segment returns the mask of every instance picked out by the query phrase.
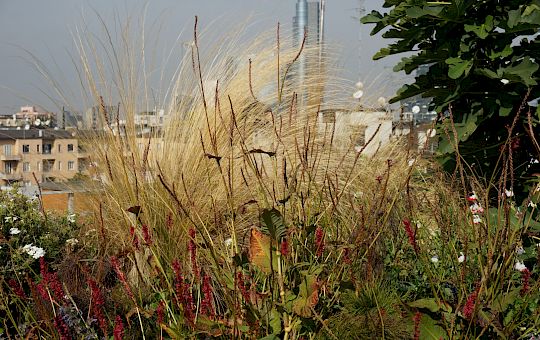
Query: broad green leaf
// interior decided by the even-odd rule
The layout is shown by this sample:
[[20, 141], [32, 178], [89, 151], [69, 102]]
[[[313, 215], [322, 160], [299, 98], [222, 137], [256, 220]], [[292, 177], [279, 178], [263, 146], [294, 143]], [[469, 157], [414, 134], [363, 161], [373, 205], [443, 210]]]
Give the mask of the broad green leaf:
[[478, 26], [479, 25], [470, 25], [466, 24], [465, 23], [464, 28], [466, 32], [472, 32], [476, 34], [480, 39], [485, 39], [493, 29], [493, 16], [489, 15], [486, 17], [486, 21], [482, 24]]
[[530, 57], [526, 57], [517, 65], [499, 69], [498, 73], [502, 74], [503, 78], [511, 79], [519, 81], [528, 86], [533, 86], [538, 84], [533, 78], [533, 74], [537, 71], [539, 67], [537, 63], [531, 61]]
[[275, 335], [276, 334], [280, 334], [282, 330], [281, 314], [276, 310], [278, 309], [273, 308], [270, 313], [270, 328], [272, 329], [272, 333]]
[[449, 58], [445, 60], [446, 64], [449, 64], [448, 75], [451, 79], [456, 79], [460, 78], [463, 74], [467, 75], [471, 68], [473, 64], [472, 60], [463, 60], [458, 57], [454, 57], [456, 58]]
[[376, 60], [381, 59], [391, 54], [391, 52], [389, 48], [382, 48], [373, 56], [373, 60]]
[[519, 22], [521, 18], [521, 10], [519, 9], [515, 9], [517, 10], [512, 10], [508, 12], [508, 19], [507, 24], [509, 28], [512, 28], [516, 26]]
[[432, 312], [436, 312], [440, 310], [440, 307], [438, 302], [433, 298], [426, 298], [424, 299], [420, 299], [409, 303], [407, 304], [411, 307], [418, 308], [424, 308], [429, 310]]
[[521, 288], [516, 288], [507, 293], [503, 292], [496, 297], [490, 306], [491, 309], [495, 311], [500, 313], [504, 313], [510, 305], [514, 303], [516, 298], [519, 294]]
[[277, 209], [274, 208], [270, 209], [264, 209], [261, 215], [261, 219], [262, 229], [263, 232], [268, 232], [273, 240], [278, 241], [287, 234], [287, 230], [283, 218], [280, 212]]
[[420, 339], [427, 340], [433, 340], [448, 339], [448, 336], [444, 329], [440, 326], [431, 318], [426, 314], [422, 314], [420, 322]]
[[299, 294], [293, 304], [293, 311], [298, 315], [304, 317], [310, 317], [312, 314], [311, 308], [317, 304], [318, 300], [318, 295], [319, 291], [318, 288], [317, 275], [309, 274], [305, 275], [300, 286]]
[[363, 24], [376, 23], [380, 22], [383, 17], [382, 14], [377, 11], [373, 10], [372, 12], [366, 15], [360, 19], [360, 22]]

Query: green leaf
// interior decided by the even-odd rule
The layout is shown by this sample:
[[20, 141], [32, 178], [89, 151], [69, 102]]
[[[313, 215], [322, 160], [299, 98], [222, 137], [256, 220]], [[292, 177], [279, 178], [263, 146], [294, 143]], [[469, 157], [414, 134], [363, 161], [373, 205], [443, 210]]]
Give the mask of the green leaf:
[[422, 314], [422, 317], [420, 321], [420, 339], [427, 340], [431, 340], [448, 339], [448, 336], [444, 329], [440, 326], [431, 318], [427, 314]]
[[452, 79], [456, 79], [460, 78], [463, 74], [467, 75], [471, 68], [473, 64], [472, 60], [462, 60], [462, 59], [458, 57], [453, 57], [455, 58], [449, 58], [444, 61], [449, 65], [448, 74], [448, 76]]
[[537, 71], [539, 67], [537, 63], [531, 61], [530, 57], [526, 57], [517, 65], [499, 69], [498, 73], [502, 74], [503, 78], [511, 79], [519, 81], [528, 86], [533, 86], [538, 84], [533, 78], [533, 74]]
[[303, 278], [300, 288], [299, 293], [296, 299], [293, 304], [293, 311], [298, 315], [304, 317], [311, 317], [312, 313], [311, 308], [317, 304], [319, 296], [318, 295], [319, 290], [318, 288], [317, 275], [313, 274], [306, 274]]
[[391, 52], [389, 48], [382, 48], [373, 56], [373, 60], [376, 60], [381, 59], [391, 54]]
[[270, 313], [270, 329], [271, 327], [273, 335], [280, 334], [282, 330], [281, 314], [276, 310], [278, 309], [273, 308]]
[[272, 334], [269, 335], [259, 339], [260, 340], [277, 340], [281, 339], [277, 336], [278, 335]]
[[485, 22], [479, 26], [477, 25], [470, 25], [466, 24], [465, 23], [464, 28], [466, 32], [472, 32], [476, 34], [480, 39], [484, 39], [489, 36], [489, 34], [493, 29], [494, 28], [493, 23], [493, 16], [489, 15], [488, 15]]
[[432, 312], [436, 312], [440, 310], [440, 308], [439, 304], [435, 299], [431, 298], [423, 298], [425, 299], [420, 299], [409, 303], [407, 304], [411, 307], [418, 308], [424, 308], [429, 310]]
[[515, 9], [517, 10], [512, 10], [508, 12], [508, 19], [507, 24], [509, 28], [512, 28], [516, 26], [519, 22], [521, 18], [521, 10], [519, 9]]
[[283, 218], [280, 212], [277, 209], [273, 208], [271, 209], [264, 209], [261, 215], [261, 222], [262, 228], [260, 229], [264, 232], [268, 232], [273, 240], [278, 241], [287, 234], [287, 230]]
[[373, 10], [372, 12], [366, 15], [360, 19], [360, 22], [363, 24], [377, 23], [381, 21], [383, 17], [382, 14], [377, 11]]

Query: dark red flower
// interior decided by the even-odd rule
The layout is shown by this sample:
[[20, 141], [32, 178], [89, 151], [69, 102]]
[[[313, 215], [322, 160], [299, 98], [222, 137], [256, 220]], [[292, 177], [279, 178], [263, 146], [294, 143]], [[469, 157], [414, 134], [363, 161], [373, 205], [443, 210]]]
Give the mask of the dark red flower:
[[521, 270], [522, 276], [522, 288], [520, 292], [521, 296], [525, 295], [530, 289], [530, 284], [531, 272], [528, 270], [530, 269], [525, 268], [522, 272]]
[[164, 319], [164, 314], [165, 304], [163, 300], [161, 300], [158, 305], [156, 309], [157, 319], [159, 325], [163, 323]]
[[125, 291], [132, 300], [135, 301], [134, 295], [129, 285], [125, 276], [125, 275], [121, 269], [117, 258], [113, 256], [110, 259], [111, 264], [118, 278], [122, 284], [124, 288]]
[[419, 312], [416, 312], [413, 318], [414, 324], [414, 332], [413, 339], [415, 340], [419, 340], [420, 338], [420, 323], [422, 316], [423, 315]]
[[60, 336], [60, 340], [70, 340], [71, 338], [68, 326], [66, 324], [60, 315], [57, 315], [54, 319], [54, 325], [56, 329]]
[[87, 278], [87, 282], [91, 289], [92, 303], [92, 314], [98, 321], [99, 326], [106, 338], [107, 338], [107, 334], [108, 330], [107, 323], [103, 309], [105, 302], [103, 295], [96, 281], [91, 278]]
[[136, 235], [134, 226], [131, 226], [130, 229], [130, 234], [132, 238], [132, 244], [133, 246], [136, 250], [140, 250], [140, 246], [138, 236]]
[[211, 279], [209, 275], [205, 275], [203, 279], [203, 288], [202, 286], [203, 298], [201, 304], [201, 310], [203, 314], [212, 318], [215, 316], [215, 313], [213, 305], [213, 293], [211, 283]]
[[114, 339], [115, 340], [122, 340], [124, 337], [124, 326], [121, 317], [117, 315], [115, 319], [115, 325], [113, 333]]
[[463, 309], [463, 314], [466, 319], [470, 319], [473, 315], [476, 304], [476, 300], [478, 295], [478, 289], [477, 287], [472, 294], [470, 294]]
[[286, 238], [281, 239], [280, 250], [281, 255], [286, 257], [288, 255], [289, 251], [289, 246], [288, 242]]
[[324, 233], [323, 229], [319, 226], [318, 226], [315, 232], [315, 239], [316, 251], [316, 255], [317, 257], [321, 257], [324, 251], [325, 246], [324, 241]]
[[24, 291], [20, 285], [16, 280], [12, 279], [11, 278], [8, 282], [8, 284], [12, 290], [15, 294], [17, 296], [21, 299], [26, 299], [26, 295], [25, 295]]
[[407, 218], [403, 220], [404, 227], [408, 237], [409, 244], [413, 247], [414, 251], [418, 254], [418, 246], [416, 240], [416, 232], [412, 227], [410, 222]]
[[152, 240], [151, 235], [149, 228], [146, 224], [143, 224], [142, 227], [142, 231], [143, 237], [145, 244], [149, 246], [152, 244]]

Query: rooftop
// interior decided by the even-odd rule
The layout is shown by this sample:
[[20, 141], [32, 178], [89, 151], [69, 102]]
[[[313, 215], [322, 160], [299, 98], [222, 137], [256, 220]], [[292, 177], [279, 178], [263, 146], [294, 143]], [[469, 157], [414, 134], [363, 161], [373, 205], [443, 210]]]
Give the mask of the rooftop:
[[29, 139], [69, 139], [74, 138], [71, 132], [64, 130], [42, 129], [17, 130], [13, 129], [7, 129], [3, 130], [0, 130], [0, 140], [6, 140]]

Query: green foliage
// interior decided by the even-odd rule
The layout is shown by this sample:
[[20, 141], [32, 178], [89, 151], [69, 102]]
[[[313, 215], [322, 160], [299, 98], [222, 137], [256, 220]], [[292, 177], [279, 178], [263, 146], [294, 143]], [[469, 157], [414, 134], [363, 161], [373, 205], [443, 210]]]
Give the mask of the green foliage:
[[490, 178], [500, 169], [497, 165], [501, 148], [509, 136], [507, 128], [512, 125], [514, 119], [518, 114], [517, 123], [511, 135], [513, 158], [520, 181], [510, 184], [521, 200], [534, 180], [532, 174], [540, 170], [539, 164], [530, 164], [530, 159], [538, 159], [538, 146], [533, 139], [540, 135], [540, 109], [532, 107], [519, 110], [523, 101], [540, 97], [539, 77], [540, 41], [536, 35], [540, 28], [540, 0], [502, 2], [494, 0], [483, 1], [467, 0], [445, 2], [441, 1], [413, 0], [400, 1], [386, 0], [383, 6], [390, 9], [386, 14], [374, 11], [361, 19], [364, 24], [375, 24], [371, 34], [382, 33], [382, 37], [394, 40], [387, 47], [383, 48], [372, 58], [377, 59], [401, 53], [414, 53], [406, 57], [395, 67], [395, 71], [404, 71], [408, 74], [422, 66], [428, 68], [427, 74], [417, 75], [413, 84], [404, 85], [390, 102], [397, 102], [417, 95], [432, 98], [433, 109], [447, 115], [451, 111], [459, 144], [459, 154], [456, 154], [453, 132], [448, 123], [442, 122], [438, 125], [439, 146], [438, 157], [447, 170], [453, 170], [459, 156], [474, 168], [475, 173]]
[[23, 273], [27, 272], [36, 267], [36, 260], [40, 254], [25, 251], [23, 247], [31, 245], [43, 249], [45, 258], [52, 259], [60, 259], [70, 245], [66, 244], [66, 240], [74, 238], [79, 228], [74, 222], [75, 215], [64, 217], [60, 217], [53, 215], [44, 218], [39, 208], [38, 200], [29, 198], [18, 192], [17, 188], [5, 191], [0, 191], [0, 276], [4, 278], [10, 278], [15, 276], [24, 277]]

